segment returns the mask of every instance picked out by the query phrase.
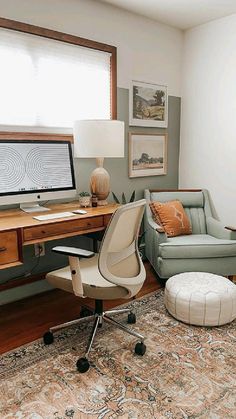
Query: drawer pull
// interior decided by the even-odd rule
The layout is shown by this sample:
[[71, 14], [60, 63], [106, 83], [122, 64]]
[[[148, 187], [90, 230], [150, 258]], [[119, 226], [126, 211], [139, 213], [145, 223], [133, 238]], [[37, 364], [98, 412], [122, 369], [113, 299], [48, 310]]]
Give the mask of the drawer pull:
[[5, 247], [0, 247], [0, 252], [3, 252], [7, 250], [7, 248]]

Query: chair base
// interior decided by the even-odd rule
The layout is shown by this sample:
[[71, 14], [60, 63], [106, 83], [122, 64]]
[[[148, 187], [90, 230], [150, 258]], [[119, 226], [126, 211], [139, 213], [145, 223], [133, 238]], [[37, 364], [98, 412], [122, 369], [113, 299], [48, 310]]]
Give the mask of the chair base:
[[79, 372], [83, 373], [88, 371], [90, 365], [88, 359], [97, 330], [105, 322], [117, 327], [127, 333], [135, 337], [139, 340], [135, 347], [135, 353], [139, 355], [144, 355], [146, 351], [146, 347], [144, 343], [144, 336], [138, 333], [134, 330], [126, 326], [110, 317], [110, 315], [114, 315], [126, 313], [128, 314], [128, 323], [133, 324], [136, 322], [136, 317], [132, 310], [128, 309], [116, 309], [105, 311], [103, 311], [103, 301], [99, 300], [95, 300], [95, 310], [93, 315], [81, 318], [68, 322], [52, 327], [44, 334], [43, 339], [45, 344], [48, 345], [54, 342], [53, 332], [63, 329], [76, 324], [80, 324], [89, 322], [93, 320], [94, 321], [91, 333], [85, 354], [82, 358], [78, 359], [77, 364], [77, 368]]

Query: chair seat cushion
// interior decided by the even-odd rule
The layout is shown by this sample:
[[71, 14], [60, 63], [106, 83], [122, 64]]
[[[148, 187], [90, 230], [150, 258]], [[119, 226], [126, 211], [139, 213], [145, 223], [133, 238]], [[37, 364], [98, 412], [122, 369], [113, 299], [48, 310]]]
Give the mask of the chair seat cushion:
[[[104, 279], [100, 273], [98, 267], [98, 254], [93, 257], [88, 259], [81, 259], [80, 262], [81, 275], [83, 286], [85, 296], [91, 298], [104, 300], [108, 299], [112, 299], [125, 298], [127, 295], [127, 290], [124, 288], [111, 283]], [[52, 285], [57, 288], [73, 293], [72, 280], [71, 274], [69, 265], [68, 266], [49, 273], [46, 277], [47, 281]]]
[[236, 241], [228, 240], [218, 239], [212, 236], [205, 234], [194, 234], [192, 235], [181, 236], [170, 238], [168, 238], [166, 242], [160, 244], [159, 249], [159, 256], [165, 259], [175, 259], [198, 258], [208, 258], [225, 257], [236, 256]]
[[204, 272], [188, 272], [173, 276], [166, 281], [165, 296], [165, 305], [170, 314], [179, 320], [189, 324], [205, 326], [219, 326], [233, 321], [236, 317], [236, 285], [224, 277]]

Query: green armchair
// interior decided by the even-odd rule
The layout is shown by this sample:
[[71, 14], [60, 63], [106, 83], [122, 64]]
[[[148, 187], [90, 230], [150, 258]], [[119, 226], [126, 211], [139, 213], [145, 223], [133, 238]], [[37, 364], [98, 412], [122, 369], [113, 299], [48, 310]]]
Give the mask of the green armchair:
[[[229, 227], [225, 228], [221, 222], [217, 219], [210, 202], [208, 190], [199, 190], [191, 191], [185, 190], [171, 191], [145, 190], [145, 196], [147, 203], [144, 220], [145, 232], [145, 240], [146, 244], [145, 251], [146, 256], [157, 273], [160, 278], [166, 279], [178, 273], [194, 271], [200, 271], [213, 273], [226, 276], [231, 276], [236, 274], [236, 233], [235, 229]], [[154, 221], [148, 204], [153, 201], [164, 202], [177, 199], [181, 201], [192, 227], [193, 234], [168, 238], [163, 230]]]

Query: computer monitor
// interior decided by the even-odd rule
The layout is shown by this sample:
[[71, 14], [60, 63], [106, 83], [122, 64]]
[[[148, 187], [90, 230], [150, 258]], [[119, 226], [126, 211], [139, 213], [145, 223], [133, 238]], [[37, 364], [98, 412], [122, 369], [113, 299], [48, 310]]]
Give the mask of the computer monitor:
[[44, 211], [48, 209], [39, 205], [39, 201], [45, 201], [53, 199], [61, 199], [74, 197], [76, 194], [76, 190], [73, 163], [71, 144], [69, 141], [35, 140], [0, 140], [0, 205], [6, 205], [20, 203], [21, 209], [27, 212]]

